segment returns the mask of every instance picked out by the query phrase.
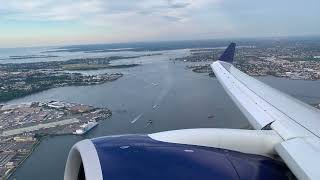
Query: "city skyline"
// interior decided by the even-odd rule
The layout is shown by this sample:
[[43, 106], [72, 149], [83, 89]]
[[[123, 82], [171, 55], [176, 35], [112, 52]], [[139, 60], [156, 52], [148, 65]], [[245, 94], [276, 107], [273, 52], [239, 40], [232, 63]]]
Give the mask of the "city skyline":
[[0, 22], [1, 26], [0, 33], [0, 47], [11, 47], [56, 45], [79, 44], [106, 43], [149, 41], [183, 40], [204, 39], [229, 38], [287, 36], [305, 36], [319, 35], [320, 24], [316, 23], [320, 13], [317, 9], [320, 3], [315, 0], [311, 0], [306, 3], [296, 0], [291, 1], [285, 0], [280, 2], [273, 0], [266, 2], [258, 2], [251, 0], [237, 1], [225, 0], [151, 0], [144, 0], [136, 2], [125, 0], [118, 2], [107, 0], [76, 1], [64, 0], [27, 0], [22, 2], [17, 0], [8, 1], [0, 0]]

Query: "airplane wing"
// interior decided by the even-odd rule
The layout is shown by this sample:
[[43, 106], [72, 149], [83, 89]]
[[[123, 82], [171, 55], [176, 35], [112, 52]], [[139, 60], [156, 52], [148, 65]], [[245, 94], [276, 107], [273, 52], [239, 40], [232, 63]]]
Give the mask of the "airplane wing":
[[300, 179], [320, 179], [320, 172], [317, 167], [318, 162], [320, 162], [320, 111], [317, 109], [275, 89], [240, 71], [232, 65], [235, 48], [235, 43], [231, 43], [219, 60], [211, 64], [211, 66], [217, 78], [225, 90], [249, 121], [252, 126], [256, 129], [271, 129], [278, 133], [284, 141], [275, 146], [276, 151], [285, 162], [294, 174]]

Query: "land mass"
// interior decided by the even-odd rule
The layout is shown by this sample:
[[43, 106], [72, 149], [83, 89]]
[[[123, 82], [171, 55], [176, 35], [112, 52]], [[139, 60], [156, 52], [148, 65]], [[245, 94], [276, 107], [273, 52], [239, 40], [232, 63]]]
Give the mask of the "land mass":
[[33, 93], [38, 92], [49, 89], [58, 87], [71, 86], [77, 86], [94, 85], [101, 84], [107, 82], [116, 80], [124, 75], [120, 73], [107, 74], [91, 75], [84, 75], [80, 73], [67, 73], [62, 71], [48, 70], [35, 70], [33, 71], [21, 71], [15, 72], [5, 71], [0, 71], [0, 102], [7, 101], [18, 97], [22, 97]]
[[117, 56], [94, 58], [89, 58], [73, 59], [65, 61], [36, 62], [30, 63], [14, 63], [0, 64], [0, 102], [12, 100], [12, 99], [25, 96], [37, 92], [57, 87], [70, 86], [77, 86], [94, 85], [116, 80], [124, 75], [120, 73], [92, 75], [85, 75], [78, 73], [64, 72], [67, 71], [74, 71], [79, 70], [83, 71], [88, 70], [95, 70], [108, 68], [110, 69], [129, 68], [137, 66], [140, 64], [125, 64], [113, 65], [109, 62], [117, 60], [136, 58], [144, 56], [151, 56], [154, 54], [144, 54], [146, 55], [132, 56], [127, 57], [125, 56]]
[[107, 69], [113, 69], [128, 68], [137, 66], [140, 64], [123, 64], [119, 65], [101, 64], [68, 64], [61, 67], [65, 70], [73, 71], [78, 70], [84, 71], [87, 70], [96, 70], [109, 68]]
[[[237, 49], [234, 65], [242, 71], [252, 76], [264, 76], [269, 75], [277, 77], [283, 77], [291, 79], [317, 80], [320, 79], [320, 59], [318, 55], [320, 52], [320, 47], [314, 47], [304, 48], [291, 46], [287, 47], [264, 47], [246, 46]], [[195, 49], [190, 51], [189, 56], [174, 59], [174, 61], [193, 62], [198, 62], [198, 64], [187, 65], [187, 68], [192, 69], [193, 72], [200, 73], [208, 73], [212, 76], [213, 72], [210, 67], [210, 63], [217, 60], [223, 51], [222, 49]]]
[[[14, 63], [0, 64], [0, 70], [5, 71], [10, 71], [37, 70], [41, 69], [60, 70], [64, 70], [69, 67], [76, 66], [84, 65], [91, 66], [89, 65], [98, 67], [101, 66], [100, 69], [103, 68], [108, 68], [113, 66], [109, 63], [112, 61], [124, 59], [128, 59], [137, 58], [147, 55], [142, 55], [138, 56], [121, 56], [101, 57], [97, 58], [93, 57], [94, 58], [88, 58], [72, 59], [65, 61], [56, 61], [42, 62], [22, 63]], [[135, 66], [139, 64], [134, 64], [131, 66]]]
[[10, 56], [9, 59], [17, 60], [20, 59], [30, 59], [45, 58], [49, 58], [58, 57], [60, 56], [52, 55], [27, 55], [25, 56]]
[[0, 105], [0, 179], [5, 179], [9, 177], [23, 161], [29, 157], [33, 151], [41, 141], [42, 137], [49, 135], [66, 135], [79, 134], [78, 131], [87, 133], [89, 124], [97, 124], [99, 121], [108, 119], [113, 114], [108, 108], [98, 108], [88, 105], [54, 101], [49, 102], [35, 102], [12, 105]]

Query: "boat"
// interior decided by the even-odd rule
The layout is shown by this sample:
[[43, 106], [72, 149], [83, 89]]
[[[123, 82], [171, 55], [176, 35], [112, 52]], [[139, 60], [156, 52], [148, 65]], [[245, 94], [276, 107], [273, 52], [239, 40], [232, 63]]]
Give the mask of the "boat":
[[93, 128], [99, 124], [95, 121], [90, 121], [87, 123], [83, 123], [85, 124], [80, 125], [80, 129], [78, 129], [74, 132], [72, 133], [78, 135], [82, 135], [86, 133]]

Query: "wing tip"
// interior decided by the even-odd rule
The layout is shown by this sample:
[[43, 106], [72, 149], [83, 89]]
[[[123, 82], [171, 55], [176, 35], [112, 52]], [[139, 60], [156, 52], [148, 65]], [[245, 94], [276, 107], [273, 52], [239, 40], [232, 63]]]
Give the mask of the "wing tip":
[[234, 58], [236, 43], [233, 42], [229, 44], [229, 45], [223, 53], [218, 60], [221, 61], [227, 62], [229, 63], [233, 63], [234, 59]]

